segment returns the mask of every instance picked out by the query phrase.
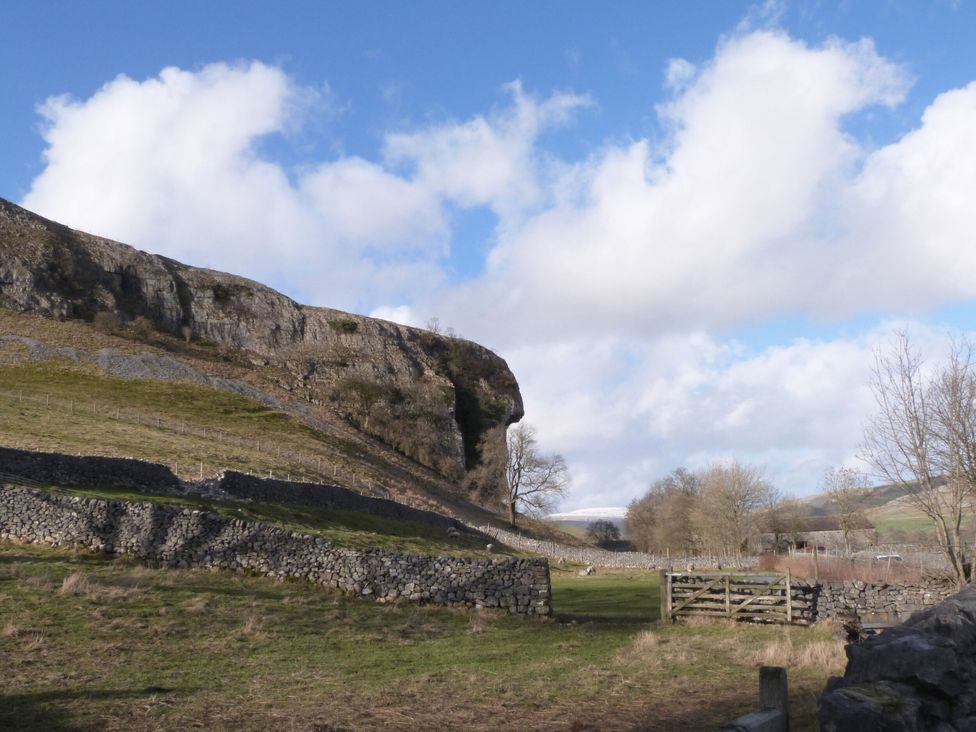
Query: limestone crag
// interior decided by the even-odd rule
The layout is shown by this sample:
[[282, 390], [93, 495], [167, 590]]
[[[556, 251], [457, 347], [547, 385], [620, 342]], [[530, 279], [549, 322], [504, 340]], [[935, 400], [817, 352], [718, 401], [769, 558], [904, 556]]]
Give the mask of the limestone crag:
[[477, 442], [493, 427], [518, 421], [524, 412], [517, 382], [502, 358], [473, 342], [332, 309], [304, 306], [263, 285], [234, 275], [189, 266], [56, 224], [0, 198], [0, 307], [64, 318], [92, 319], [99, 313], [112, 313], [125, 323], [143, 316], [158, 330], [231, 349], [255, 366], [275, 366], [281, 385], [299, 400], [334, 411], [364, 431], [450, 479], [457, 479], [477, 461]]
[[883, 730], [910, 732], [929, 730], [976, 730], [976, 585], [969, 586], [932, 608], [916, 614], [904, 624], [887, 630], [859, 644], [847, 645], [848, 663], [844, 676], [831, 678], [820, 700], [820, 728], [826, 732], [842, 732], [846, 730]]

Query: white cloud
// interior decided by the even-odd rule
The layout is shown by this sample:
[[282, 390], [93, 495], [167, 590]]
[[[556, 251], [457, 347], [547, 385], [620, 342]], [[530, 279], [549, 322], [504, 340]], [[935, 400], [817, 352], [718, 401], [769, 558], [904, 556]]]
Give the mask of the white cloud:
[[468, 207], [490, 206], [501, 216], [512, 216], [539, 203], [542, 193], [538, 182], [535, 142], [540, 132], [545, 128], [566, 123], [575, 110], [590, 103], [587, 98], [567, 93], [557, 93], [540, 102], [525, 93], [520, 82], [515, 81], [505, 87], [512, 97], [512, 107], [490, 117], [480, 116], [462, 123], [453, 122], [411, 133], [397, 133], [386, 135], [384, 154], [390, 164], [407, 164], [414, 172], [415, 178], [427, 188]]
[[394, 249], [401, 248], [405, 242], [414, 242], [418, 249], [430, 248], [436, 253], [443, 253], [447, 245], [448, 229], [439, 199], [430, 189], [387, 172], [377, 165], [359, 158], [346, 158], [332, 163], [323, 164], [313, 172], [304, 176], [300, 182], [301, 191], [311, 206], [322, 218], [322, 227], [336, 238], [360, 249], [369, 248]]
[[[794, 310], [821, 311], [855, 310], [875, 292], [874, 277], [865, 277], [839, 299], [829, 284], [850, 250], [834, 229], [848, 225], [838, 214], [856, 184], [857, 166], [864, 153], [844, 130], [846, 117], [871, 105], [894, 105], [904, 94], [906, 81], [900, 69], [878, 56], [869, 40], [846, 45], [836, 40], [814, 49], [776, 32], [759, 32], [723, 41], [715, 57], [680, 94], [658, 109], [669, 135], [657, 149], [647, 140], [606, 148], [585, 164], [565, 168], [558, 189], [572, 193], [505, 232], [491, 256], [484, 299], [520, 313], [517, 326], [537, 337], [549, 331], [554, 314], [580, 332], [597, 333], [608, 327], [651, 335], [672, 329], [729, 327]], [[874, 256], [883, 256], [884, 247], [875, 247]]]
[[697, 68], [690, 62], [685, 59], [679, 58], [674, 58], [669, 60], [665, 73], [665, 84], [670, 90], [681, 91], [693, 79]]
[[386, 299], [407, 299], [436, 288], [443, 279], [440, 264], [451, 244], [446, 204], [506, 206], [516, 195], [536, 195], [534, 141], [542, 129], [563, 122], [583, 100], [563, 93], [538, 101], [523, 92], [519, 83], [509, 85], [513, 105], [490, 118], [479, 117], [405, 135], [390, 134], [385, 146], [388, 156], [414, 169], [404, 176], [381, 164], [356, 157], [342, 157], [290, 171], [261, 155], [257, 146], [266, 135], [283, 134], [300, 125], [316, 93], [295, 85], [281, 69], [255, 62], [239, 65], [213, 64], [195, 72], [166, 67], [158, 77], [139, 82], [120, 75], [86, 100], [51, 98], [43, 106], [46, 169], [35, 180], [23, 204], [56, 220], [194, 264], [233, 271], [284, 288], [302, 299], [338, 307], [367, 308]]
[[422, 327], [422, 324], [417, 320], [417, 316], [408, 305], [401, 305], [396, 307], [384, 306], [376, 308], [369, 313], [370, 317], [376, 318], [414, 327]]

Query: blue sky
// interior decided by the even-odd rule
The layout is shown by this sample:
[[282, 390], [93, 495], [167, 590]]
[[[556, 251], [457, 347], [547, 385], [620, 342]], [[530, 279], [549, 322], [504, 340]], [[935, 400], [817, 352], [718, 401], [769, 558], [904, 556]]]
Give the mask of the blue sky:
[[565, 453], [576, 481], [566, 508], [625, 503], [673, 467], [736, 458], [760, 463], [785, 492], [809, 493], [828, 467], [857, 462], [861, 426], [872, 408], [866, 381], [871, 354], [896, 326], [908, 325], [925, 351], [937, 358], [948, 335], [970, 330], [976, 284], [975, 198], [976, 58], [971, 49], [976, 7], [972, 2], [690, 3], [444, 3], [70, 2], [6, 3], [0, 32], [0, 194], [65, 223], [189, 262], [250, 275], [302, 300], [423, 325], [431, 316], [500, 352], [514, 369], [545, 448]]

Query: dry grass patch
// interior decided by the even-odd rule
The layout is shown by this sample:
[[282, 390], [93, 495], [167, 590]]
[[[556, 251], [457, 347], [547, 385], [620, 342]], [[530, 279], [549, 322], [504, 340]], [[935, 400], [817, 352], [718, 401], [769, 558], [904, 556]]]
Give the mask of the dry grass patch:
[[75, 595], [75, 596], [92, 594], [93, 585], [87, 576], [81, 573], [73, 573], [65, 578], [62, 583], [60, 590], [60, 594]]
[[830, 675], [842, 674], [846, 663], [845, 642], [833, 634], [829, 628], [810, 629], [805, 632], [814, 635], [809, 638], [804, 638], [802, 642], [798, 642], [793, 631], [785, 630], [782, 637], [767, 642], [746, 654], [746, 660], [757, 665], [781, 666], [790, 669], [808, 669]]
[[45, 634], [39, 631], [34, 631], [23, 634], [24, 641], [22, 646], [25, 651], [32, 652], [42, 650], [47, 646], [47, 639]]
[[193, 614], [197, 614], [203, 612], [208, 607], [209, 599], [208, 597], [201, 595], [194, 598], [186, 607], [186, 612]]
[[251, 613], [245, 620], [240, 631], [241, 635], [256, 637], [263, 637], [266, 635], [263, 631], [265, 623], [264, 617], [257, 613]]
[[24, 580], [24, 583], [30, 587], [40, 589], [45, 589], [54, 585], [54, 581], [50, 576], [39, 574], [28, 575]]
[[9, 638], [19, 636], [23, 631], [14, 624], [14, 623], [8, 621], [0, 631], [0, 636]]

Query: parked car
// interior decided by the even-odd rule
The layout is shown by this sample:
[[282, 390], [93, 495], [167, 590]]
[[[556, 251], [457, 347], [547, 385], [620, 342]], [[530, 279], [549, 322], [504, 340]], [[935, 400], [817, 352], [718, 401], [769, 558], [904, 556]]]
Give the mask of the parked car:
[[903, 561], [903, 557], [901, 555], [894, 553], [890, 554], [886, 554], [878, 555], [874, 559], [881, 561], [895, 561], [899, 562]]

